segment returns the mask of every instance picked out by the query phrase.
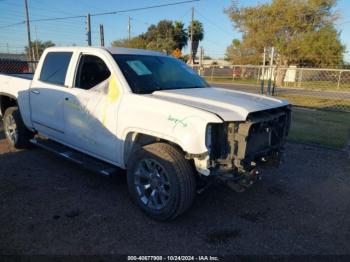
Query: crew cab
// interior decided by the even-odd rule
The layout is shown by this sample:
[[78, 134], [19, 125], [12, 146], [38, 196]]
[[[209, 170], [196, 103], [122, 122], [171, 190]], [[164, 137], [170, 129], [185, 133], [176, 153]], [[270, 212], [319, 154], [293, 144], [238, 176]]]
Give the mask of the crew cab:
[[34, 74], [0, 75], [0, 107], [7, 139], [15, 148], [23, 148], [32, 143], [44, 147], [76, 162], [90, 164], [96, 162], [102, 174], [110, 174], [110, 167], [126, 168], [128, 187], [132, 198], [145, 213], [158, 220], [167, 220], [175, 218], [190, 207], [197, 191], [209, 181], [221, 179], [239, 192], [248, 187], [260, 176], [259, 168], [262, 164], [279, 163], [290, 126], [291, 110], [287, 101], [265, 96], [212, 87], [194, 71], [180, 60], [158, 52], [137, 49], [80, 47], [55, 47], [45, 49]]

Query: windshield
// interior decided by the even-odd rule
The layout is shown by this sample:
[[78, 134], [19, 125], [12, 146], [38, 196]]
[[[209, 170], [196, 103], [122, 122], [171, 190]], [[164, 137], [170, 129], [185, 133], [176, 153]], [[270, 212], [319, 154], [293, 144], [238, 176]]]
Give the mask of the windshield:
[[113, 56], [125, 77], [130, 87], [134, 93], [143, 94], [148, 94], [158, 90], [182, 89], [189, 88], [199, 88], [208, 87], [209, 85], [188, 66], [183, 62], [175, 58], [164, 56], [134, 55], [119, 54]]

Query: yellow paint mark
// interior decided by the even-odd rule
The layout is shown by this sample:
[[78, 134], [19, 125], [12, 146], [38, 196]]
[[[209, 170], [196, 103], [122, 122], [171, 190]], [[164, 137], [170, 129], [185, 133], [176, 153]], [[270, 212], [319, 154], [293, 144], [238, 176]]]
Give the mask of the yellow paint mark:
[[106, 126], [106, 119], [107, 115], [106, 110], [107, 112], [107, 106], [105, 106], [103, 112], [102, 118], [102, 122], [103, 126]]
[[120, 95], [120, 91], [117, 84], [116, 77], [113, 75], [112, 74], [109, 81], [108, 94], [108, 99], [112, 102], [113, 102], [117, 101]]
[[74, 109], [81, 110], [81, 107], [79, 105], [72, 102], [67, 101], [69, 102], [67, 102], [66, 100], [66, 105], [69, 106], [69, 107]]
[[116, 77], [112, 74], [109, 80], [108, 91], [107, 97], [108, 101], [108, 103], [106, 103], [103, 110], [102, 119], [102, 123], [105, 127], [106, 126], [107, 116], [107, 109], [110, 103], [113, 103], [117, 101], [120, 95], [120, 90], [117, 84], [117, 82]]

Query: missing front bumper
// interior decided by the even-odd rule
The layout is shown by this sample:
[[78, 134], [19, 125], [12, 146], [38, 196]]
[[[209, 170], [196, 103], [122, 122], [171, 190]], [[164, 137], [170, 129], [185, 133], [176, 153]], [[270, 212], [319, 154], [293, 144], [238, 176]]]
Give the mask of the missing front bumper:
[[283, 149], [290, 125], [290, 107], [284, 107], [251, 113], [245, 122], [228, 122], [221, 124], [214, 124], [211, 129], [210, 154], [209, 169], [213, 170], [228, 169], [233, 169], [240, 173], [250, 172], [252, 170], [267, 162], [279, 162], [283, 153]]

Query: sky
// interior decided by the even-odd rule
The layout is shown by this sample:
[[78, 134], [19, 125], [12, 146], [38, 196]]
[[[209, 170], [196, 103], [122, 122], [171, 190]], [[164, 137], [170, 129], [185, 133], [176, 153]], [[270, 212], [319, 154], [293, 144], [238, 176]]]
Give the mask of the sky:
[[[241, 37], [240, 33], [233, 26], [228, 16], [224, 13], [224, 9], [230, 6], [232, 0], [202, 0], [195, 2], [172, 6], [113, 15], [91, 17], [92, 37], [92, 45], [99, 45], [99, 24], [104, 24], [105, 43], [107, 47], [114, 40], [128, 37], [128, 17], [131, 16], [131, 35], [135, 36], [146, 31], [151, 24], [155, 24], [162, 19], [177, 20], [184, 22], [187, 28], [191, 19], [191, 8], [195, 7], [195, 18], [203, 22], [205, 33], [204, 39], [200, 44], [204, 49], [205, 54], [215, 58], [223, 57], [227, 46], [231, 43], [232, 39]], [[28, 0], [30, 20], [80, 15], [108, 12], [183, 1], [183, 0], [105, 0]], [[7, 26], [24, 20], [24, 0], [0, 0], [0, 52], [8, 52], [20, 53], [27, 44], [27, 37], [25, 24]], [[31, 34], [32, 40], [50, 40], [60, 46], [71, 45], [86, 45], [85, 24], [85, 18], [75, 18], [66, 20], [31, 22]], [[336, 10], [339, 14], [339, 19], [336, 26], [341, 32], [341, 40], [348, 48], [344, 59], [350, 63], [350, 0], [338, 0]], [[240, 6], [248, 6], [260, 3], [269, 2], [269, 0], [239, 0]], [[187, 48], [182, 53], [188, 53]]]

